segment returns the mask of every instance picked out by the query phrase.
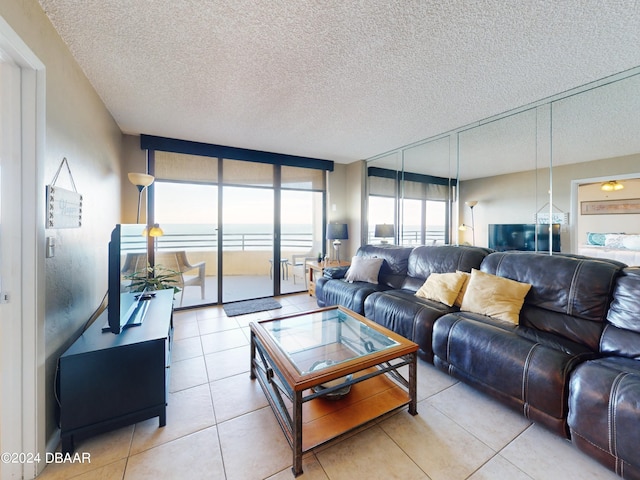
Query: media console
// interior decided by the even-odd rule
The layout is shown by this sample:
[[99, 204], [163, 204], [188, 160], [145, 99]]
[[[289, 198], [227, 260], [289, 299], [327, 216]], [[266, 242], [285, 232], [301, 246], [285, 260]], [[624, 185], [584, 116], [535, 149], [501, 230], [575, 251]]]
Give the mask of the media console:
[[[124, 329], [119, 335], [101, 330], [108, 316], [106, 311], [64, 352], [59, 361], [59, 391], [62, 452], [73, 453], [75, 438], [86, 437], [158, 416], [160, 428], [166, 424], [166, 412], [170, 357], [172, 335], [173, 289], [156, 291], [155, 297], [144, 301], [148, 302], [144, 322], [140, 325]], [[123, 296], [135, 295], [129, 292]]]

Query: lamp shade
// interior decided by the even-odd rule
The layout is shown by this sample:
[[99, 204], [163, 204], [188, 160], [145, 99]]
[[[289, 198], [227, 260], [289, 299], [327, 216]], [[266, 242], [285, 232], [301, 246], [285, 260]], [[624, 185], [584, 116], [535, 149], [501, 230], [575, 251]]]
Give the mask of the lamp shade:
[[154, 177], [151, 175], [140, 173], [130, 172], [132, 173], [128, 173], [128, 178], [130, 182], [138, 187], [142, 187], [143, 188], [147, 187], [153, 183]]
[[337, 240], [348, 239], [348, 229], [347, 224], [343, 224], [337, 223], [331, 224], [331, 223], [327, 225], [326, 234], [326, 238], [330, 240]]
[[376, 224], [375, 227], [374, 236], [377, 238], [386, 238], [394, 236], [394, 224]]
[[154, 237], [159, 237], [164, 235], [164, 233], [162, 229], [159, 225], [160, 224], [155, 223], [151, 228], [149, 231], [149, 236]]
[[162, 229], [157, 222], [150, 227], [152, 228], [145, 227], [142, 233], [143, 236], [159, 237], [164, 235], [164, 233]]

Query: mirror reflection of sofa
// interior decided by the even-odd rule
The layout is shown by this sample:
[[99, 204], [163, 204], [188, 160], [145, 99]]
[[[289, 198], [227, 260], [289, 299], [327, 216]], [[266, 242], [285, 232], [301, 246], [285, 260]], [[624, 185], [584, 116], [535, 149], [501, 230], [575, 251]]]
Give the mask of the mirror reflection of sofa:
[[[365, 316], [419, 343], [420, 356], [448, 374], [474, 387], [571, 442], [579, 449], [625, 478], [640, 479], [640, 339], [640, 267], [627, 267], [623, 262], [569, 254], [554, 254], [516, 251], [485, 253], [459, 292], [460, 302], [446, 305], [434, 299], [417, 297], [416, 293], [438, 272], [455, 275], [460, 254], [454, 254], [455, 249], [474, 247], [417, 247], [409, 252], [406, 262], [398, 262], [407, 252], [403, 250], [379, 251], [364, 245], [357, 255], [381, 256], [383, 260], [377, 284], [345, 281], [342, 272], [330, 272], [320, 283], [318, 305], [328, 305], [335, 301], [346, 306], [364, 304]], [[388, 281], [390, 270], [406, 264], [403, 281], [401, 271], [395, 270], [394, 284]], [[409, 271], [416, 272], [417, 265], [423, 276], [408, 275]]]

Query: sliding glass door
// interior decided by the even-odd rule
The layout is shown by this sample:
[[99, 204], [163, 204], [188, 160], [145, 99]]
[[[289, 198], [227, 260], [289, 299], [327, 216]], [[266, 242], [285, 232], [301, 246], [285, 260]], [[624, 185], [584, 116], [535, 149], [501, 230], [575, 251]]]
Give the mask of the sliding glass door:
[[222, 238], [222, 268], [223, 272], [222, 303], [271, 296], [275, 293], [273, 278], [286, 268], [282, 263], [274, 264], [274, 222], [274, 193], [272, 188], [263, 188], [223, 186], [222, 194]]
[[283, 190], [281, 194], [281, 247], [280, 260], [286, 267], [280, 283], [282, 293], [291, 293], [304, 291], [308, 289], [308, 269], [305, 263], [309, 260], [316, 260], [323, 250], [322, 241], [323, 226], [322, 215], [322, 192], [298, 190]]
[[325, 180], [326, 176], [323, 170], [155, 151], [154, 162], [156, 180], [153, 185], [153, 219], [164, 231], [163, 236], [157, 238], [156, 264], [178, 272], [181, 293], [177, 296], [177, 306], [184, 307], [233, 302], [307, 290], [307, 272], [305, 262], [323, 251]]
[[163, 235], [156, 238], [155, 262], [157, 267], [177, 272], [176, 279], [180, 292], [176, 297], [176, 306], [186, 307], [214, 303], [218, 302], [217, 270], [218, 266], [217, 242], [218, 220], [218, 211], [217, 207], [218, 185], [179, 182], [157, 181], [155, 185], [155, 221], [162, 227]]

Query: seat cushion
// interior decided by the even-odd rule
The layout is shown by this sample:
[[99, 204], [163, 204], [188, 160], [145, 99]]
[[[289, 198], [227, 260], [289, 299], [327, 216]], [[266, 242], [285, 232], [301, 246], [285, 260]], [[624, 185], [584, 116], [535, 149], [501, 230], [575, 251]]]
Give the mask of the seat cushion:
[[466, 312], [446, 314], [438, 319], [433, 326], [433, 342], [434, 364], [444, 371], [481, 390], [520, 412], [529, 419], [540, 423], [562, 436], [569, 436], [566, 424], [569, 375], [576, 365], [597, 355], [584, 346], [570, 341], [560, 336], [517, 325], [507, 321]]
[[373, 284], [365, 282], [355, 282], [351, 283], [347, 282], [342, 279], [331, 279], [319, 278], [316, 286], [321, 286], [320, 293], [318, 289], [316, 290], [317, 296], [317, 304], [321, 307], [337, 305], [341, 305], [359, 314], [364, 314], [364, 303], [366, 298], [372, 293], [389, 289], [389, 287], [383, 284]]
[[400, 289], [373, 293], [365, 299], [364, 315], [369, 319], [419, 344], [418, 354], [424, 361], [433, 362], [433, 354], [431, 340], [434, 321], [443, 315], [458, 310], [457, 307], [450, 307], [436, 301], [417, 297], [413, 291]]

